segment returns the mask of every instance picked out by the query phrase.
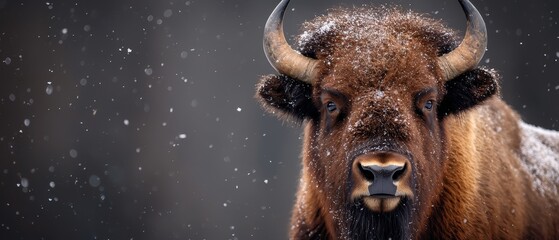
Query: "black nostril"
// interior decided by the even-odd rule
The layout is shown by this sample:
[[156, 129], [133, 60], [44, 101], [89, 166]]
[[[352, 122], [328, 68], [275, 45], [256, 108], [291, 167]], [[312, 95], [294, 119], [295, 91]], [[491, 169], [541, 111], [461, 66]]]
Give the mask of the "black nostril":
[[395, 170], [392, 176], [393, 181], [398, 181], [403, 175], [406, 169], [406, 166], [408, 165], [405, 165], [401, 167], [400, 168]]
[[374, 174], [372, 170], [368, 167], [363, 167], [360, 163], [359, 165], [359, 169], [362, 174], [365, 178], [367, 180], [372, 182], [374, 179]]

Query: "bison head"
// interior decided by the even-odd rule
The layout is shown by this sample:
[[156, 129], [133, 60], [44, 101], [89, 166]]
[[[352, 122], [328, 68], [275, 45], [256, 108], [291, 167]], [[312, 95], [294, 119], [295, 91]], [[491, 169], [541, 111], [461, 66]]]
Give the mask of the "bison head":
[[[486, 31], [482, 16], [468, 0], [460, 0], [467, 17], [468, 27], [463, 41], [457, 41], [453, 33], [437, 21], [412, 13], [385, 7], [378, 8], [338, 9], [305, 24], [303, 33], [298, 38], [298, 51], [293, 50], [285, 40], [282, 27], [282, 19], [289, 0], [283, 0], [272, 13], [265, 27], [264, 48], [270, 63], [281, 75], [264, 76], [257, 88], [257, 97], [268, 111], [283, 117], [304, 121], [306, 126], [303, 155], [303, 179], [300, 194], [308, 194], [315, 206], [298, 206], [302, 208], [317, 209], [316, 215], [326, 217], [326, 224], [331, 225], [347, 236], [354, 232], [365, 238], [373, 233], [377, 237], [388, 236], [410, 237], [410, 222], [415, 230], [423, 228], [442, 189], [446, 155], [445, 120], [452, 116], [456, 116], [495, 94], [498, 90], [495, 73], [477, 67], [486, 49]], [[299, 205], [310, 204], [304, 198]]]

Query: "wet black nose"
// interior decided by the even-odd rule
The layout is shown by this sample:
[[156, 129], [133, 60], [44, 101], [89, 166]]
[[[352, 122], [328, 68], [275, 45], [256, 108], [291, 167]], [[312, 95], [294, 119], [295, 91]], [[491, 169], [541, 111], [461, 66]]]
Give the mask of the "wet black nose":
[[359, 164], [359, 168], [361, 173], [366, 179], [372, 183], [369, 187], [369, 193], [372, 195], [385, 196], [394, 196], [396, 192], [396, 186], [394, 182], [399, 180], [402, 176], [405, 171], [405, 166], [393, 165], [382, 166], [378, 165], [363, 165]]
[[366, 179], [372, 182], [376, 180], [381, 180], [385, 179], [388, 180], [397, 181], [401, 177], [404, 170], [404, 166], [390, 165], [386, 166], [372, 165], [367, 166], [359, 165], [361, 172]]

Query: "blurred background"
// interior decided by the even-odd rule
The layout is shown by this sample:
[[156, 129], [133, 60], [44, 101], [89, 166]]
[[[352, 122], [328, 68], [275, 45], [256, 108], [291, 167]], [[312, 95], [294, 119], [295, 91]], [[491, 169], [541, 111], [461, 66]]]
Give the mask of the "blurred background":
[[[253, 98], [255, 86], [260, 75], [274, 73], [263, 54], [261, 45], [263, 25], [278, 1], [246, 0], [188, 0], [39, 1], [0, 0], [0, 239], [286, 239], [289, 226], [289, 218], [300, 170], [300, 127], [265, 114]], [[503, 77], [503, 97], [531, 124], [559, 130], [559, 2], [550, 0], [512, 1], [473, 0], [486, 19], [489, 34], [489, 47], [482, 64], [499, 70]], [[285, 23], [286, 34], [292, 40], [303, 21], [323, 13], [330, 7], [387, 3], [379, 0], [292, 1]], [[444, 21], [451, 27], [464, 31], [465, 19], [457, 1], [443, 0], [422, 1], [400, 0], [391, 2]]]

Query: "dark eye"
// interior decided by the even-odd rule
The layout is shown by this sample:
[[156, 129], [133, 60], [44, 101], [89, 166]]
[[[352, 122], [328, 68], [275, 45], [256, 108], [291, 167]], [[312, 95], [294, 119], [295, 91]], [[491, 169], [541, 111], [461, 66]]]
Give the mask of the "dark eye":
[[335, 103], [331, 101], [330, 101], [326, 104], [326, 108], [329, 113], [330, 111], [330, 113], [335, 111], [336, 109], [337, 111], [337, 107]]
[[424, 108], [428, 110], [432, 110], [433, 106], [433, 102], [432, 100], [428, 100], [425, 104]]

